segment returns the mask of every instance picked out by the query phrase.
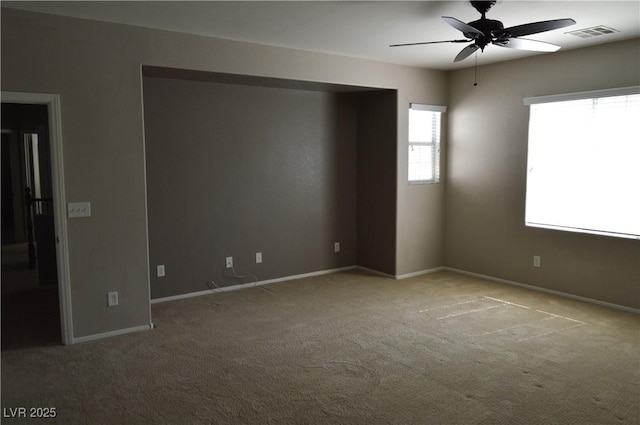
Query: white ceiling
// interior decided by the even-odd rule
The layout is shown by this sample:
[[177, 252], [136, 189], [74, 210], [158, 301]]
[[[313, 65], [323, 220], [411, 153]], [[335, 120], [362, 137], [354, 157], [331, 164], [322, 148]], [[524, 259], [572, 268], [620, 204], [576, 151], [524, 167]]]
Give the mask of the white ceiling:
[[[480, 14], [466, 1], [176, 1], [70, 1], [18, 2], [2, 1], [2, 7], [7, 7], [174, 31], [263, 44], [363, 58], [440, 70], [448, 70], [474, 66], [473, 56], [457, 64], [453, 64], [453, 58], [466, 44], [440, 44], [390, 48], [388, 44], [456, 39], [463, 38], [460, 33], [441, 20], [441, 16], [451, 16], [467, 23], [480, 18]], [[499, 20], [507, 27], [530, 22], [572, 17], [578, 24], [566, 28], [525, 37], [560, 45], [565, 50], [640, 37], [640, 0], [614, 1], [543, 1], [499, 0], [487, 14], [487, 18]], [[478, 57], [479, 65], [539, 54], [489, 45]], [[587, 39], [582, 39], [566, 32], [605, 24], [621, 32]]]

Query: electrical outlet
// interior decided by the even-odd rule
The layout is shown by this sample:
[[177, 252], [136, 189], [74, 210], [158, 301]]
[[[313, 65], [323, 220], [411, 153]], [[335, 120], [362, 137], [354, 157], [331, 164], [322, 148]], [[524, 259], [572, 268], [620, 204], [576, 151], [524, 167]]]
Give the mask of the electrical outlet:
[[119, 305], [118, 292], [116, 291], [112, 291], [114, 292], [108, 292], [108, 306], [111, 307], [117, 306]]
[[226, 268], [232, 268], [233, 266], [233, 257], [226, 257], [226, 264], [225, 262]]
[[256, 255], [256, 263], [262, 263], [262, 254], [261, 252], [257, 252]]
[[534, 256], [533, 259], [533, 267], [537, 268], [541, 268], [541, 257], [539, 256]]
[[334, 245], [334, 252], [340, 252], [340, 242], [335, 242]]
[[157, 277], [164, 277], [165, 275], [165, 266], [163, 265], [158, 265], [157, 268]]

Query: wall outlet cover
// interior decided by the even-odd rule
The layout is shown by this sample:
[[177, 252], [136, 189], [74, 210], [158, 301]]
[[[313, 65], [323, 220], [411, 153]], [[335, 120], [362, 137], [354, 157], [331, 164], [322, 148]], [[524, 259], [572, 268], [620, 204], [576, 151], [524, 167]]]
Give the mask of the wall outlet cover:
[[117, 291], [113, 291], [108, 293], [108, 306], [111, 307], [118, 306], [119, 304], [118, 293]]

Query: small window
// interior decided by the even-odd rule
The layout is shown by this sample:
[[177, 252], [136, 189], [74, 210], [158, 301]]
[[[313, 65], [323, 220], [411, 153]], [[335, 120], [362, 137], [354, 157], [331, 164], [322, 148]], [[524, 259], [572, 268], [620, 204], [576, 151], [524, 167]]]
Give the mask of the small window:
[[530, 106], [528, 162], [525, 221], [527, 226], [542, 227], [561, 230], [640, 239], [640, 119], [640, 87], [628, 88], [532, 98], [525, 99], [525, 104]]
[[440, 146], [441, 124], [441, 116], [447, 107], [440, 106], [417, 104], [411, 104], [409, 111], [408, 176], [408, 180], [410, 184], [421, 184], [438, 183], [440, 176]]

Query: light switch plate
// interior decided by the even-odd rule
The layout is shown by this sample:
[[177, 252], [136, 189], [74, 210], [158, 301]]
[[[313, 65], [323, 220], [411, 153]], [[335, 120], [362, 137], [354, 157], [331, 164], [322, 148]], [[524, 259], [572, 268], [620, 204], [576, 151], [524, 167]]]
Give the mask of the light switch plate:
[[90, 202], [76, 202], [72, 203], [68, 203], [67, 208], [68, 206], [68, 217], [70, 218], [87, 217], [91, 216], [91, 206]]

